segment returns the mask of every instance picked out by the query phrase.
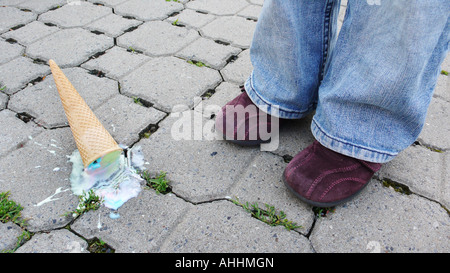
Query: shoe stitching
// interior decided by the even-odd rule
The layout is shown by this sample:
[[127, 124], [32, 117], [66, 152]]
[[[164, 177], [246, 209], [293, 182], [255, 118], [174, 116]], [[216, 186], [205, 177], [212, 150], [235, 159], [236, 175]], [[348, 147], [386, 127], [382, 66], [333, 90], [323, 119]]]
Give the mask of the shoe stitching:
[[344, 173], [350, 171], [352, 171], [356, 169], [361, 165], [359, 163], [347, 167], [339, 168], [331, 170], [329, 170], [323, 173], [318, 177], [316, 179], [312, 184], [306, 194], [306, 197], [309, 198], [311, 197], [313, 191], [320, 182], [327, 176], [331, 174], [342, 172]]
[[348, 177], [350, 178], [342, 178], [334, 182], [325, 190], [321, 196], [320, 195], [319, 201], [322, 201], [324, 197], [328, 194], [329, 191], [337, 185], [343, 182], [348, 181], [354, 181], [360, 183], [364, 185], [367, 181], [366, 181], [362, 179], [353, 177]]
[[309, 151], [309, 153], [306, 157], [306, 158], [293, 168], [286, 174], [286, 179], [289, 179], [295, 170], [300, 167], [306, 163], [307, 163], [314, 153], [316, 149], [316, 145], [314, 142], [312, 149], [313, 147], [313, 151]]

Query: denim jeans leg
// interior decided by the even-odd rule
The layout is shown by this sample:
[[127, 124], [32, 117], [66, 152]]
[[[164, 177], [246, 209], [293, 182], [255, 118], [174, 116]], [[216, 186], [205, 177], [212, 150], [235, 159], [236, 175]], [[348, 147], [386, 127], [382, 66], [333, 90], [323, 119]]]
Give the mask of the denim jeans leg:
[[326, 71], [318, 92], [318, 104], [311, 128], [316, 139], [324, 146], [345, 155], [372, 162], [383, 163], [392, 159], [416, 140], [423, 127], [427, 111], [440, 70], [440, 66], [448, 52], [450, 37], [450, 0], [391, 0], [371, 1], [349, 0], [345, 19], [335, 46], [327, 60]]
[[[323, 75], [326, 59], [334, 44], [340, 0], [265, 0], [255, 31], [250, 51], [253, 71], [245, 84], [245, 88], [252, 101], [257, 105], [264, 105], [269, 114], [273, 114], [281, 118], [293, 119], [303, 117], [315, 109], [317, 105], [317, 92]], [[271, 111], [271, 106], [277, 106], [277, 111]]]

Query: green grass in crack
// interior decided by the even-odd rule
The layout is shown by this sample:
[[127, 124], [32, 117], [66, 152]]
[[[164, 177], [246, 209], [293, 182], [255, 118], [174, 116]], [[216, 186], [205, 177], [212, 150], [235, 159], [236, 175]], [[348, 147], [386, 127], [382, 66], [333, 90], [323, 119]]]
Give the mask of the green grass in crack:
[[88, 211], [92, 210], [96, 210], [100, 207], [103, 202], [102, 198], [96, 195], [94, 191], [90, 190], [89, 192], [85, 192], [80, 196], [79, 197], [79, 204], [75, 211], [70, 212], [64, 215], [69, 215], [78, 216]]
[[21, 212], [23, 209], [23, 207], [11, 200], [9, 200], [10, 193], [8, 192], [4, 192], [0, 193], [0, 222], [5, 223], [11, 221], [21, 226], [25, 225], [23, 220], [19, 220], [21, 217]]
[[154, 189], [157, 193], [160, 193], [165, 194], [169, 192], [170, 192], [170, 188], [168, 184], [169, 182], [166, 178], [166, 172], [160, 172], [159, 176], [153, 177], [147, 170], [143, 170], [145, 171], [140, 172], [141, 177], [145, 180], [147, 181], [147, 186]]
[[271, 226], [279, 226], [277, 225], [283, 226], [288, 230], [292, 230], [297, 228], [301, 228], [303, 227], [294, 222], [290, 221], [286, 218], [286, 214], [282, 211], [277, 211], [274, 207], [264, 203], [265, 208], [260, 208], [257, 202], [250, 204], [246, 201], [245, 204], [241, 203], [237, 200], [232, 200], [234, 204], [238, 205], [242, 207], [254, 217], [259, 220]]

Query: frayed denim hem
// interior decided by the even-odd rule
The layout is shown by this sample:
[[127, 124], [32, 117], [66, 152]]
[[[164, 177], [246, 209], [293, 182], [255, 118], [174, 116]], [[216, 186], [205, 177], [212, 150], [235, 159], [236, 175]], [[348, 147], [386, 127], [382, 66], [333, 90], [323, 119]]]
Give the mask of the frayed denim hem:
[[300, 119], [306, 116], [312, 112], [315, 108], [315, 106], [311, 106], [308, 110], [304, 111], [297, 111], [285, 108], [281, 105], [277, 105], [276, 103], [272, 103], [263, 98], [254, 88], [252, 83], [253, 73], [252, 73], [245, 83], [244, 86], [247, 93], [249, 97], [256, 106], [268, 114], [272, 116], [284, 119]]
[[385, 163], [390, 161], [395, 158], [398, 153], [393, 153], [385, 151], [379, 151], [368, 147], [364, 147], [359, 145], [352, 144], [344, 140], [342, 140], [332, 136], [324, 131], [315, 119], [313, 118], [311, 125], [311, 130], [314, 137], [319, 142], [325, 147], [329, 149], [344, 155], [362, 160], [371, 162], [376, 163]]

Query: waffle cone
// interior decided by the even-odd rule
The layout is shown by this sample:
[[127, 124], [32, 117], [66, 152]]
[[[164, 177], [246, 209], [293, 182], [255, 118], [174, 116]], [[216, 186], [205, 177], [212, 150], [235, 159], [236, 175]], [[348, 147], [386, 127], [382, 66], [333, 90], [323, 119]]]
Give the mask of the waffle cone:
[[58, 66], [52, 59], [49, 63], [60, 98], [63, 106], [74, 138], [83, 162], [85, 168], [91, 163], [97, 159], [111, 152], [122, 150], [101, 123]]

